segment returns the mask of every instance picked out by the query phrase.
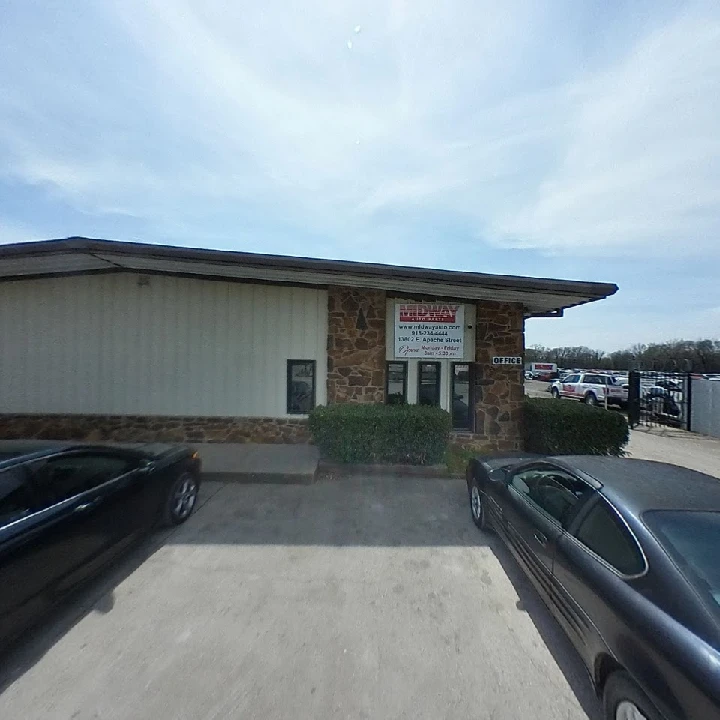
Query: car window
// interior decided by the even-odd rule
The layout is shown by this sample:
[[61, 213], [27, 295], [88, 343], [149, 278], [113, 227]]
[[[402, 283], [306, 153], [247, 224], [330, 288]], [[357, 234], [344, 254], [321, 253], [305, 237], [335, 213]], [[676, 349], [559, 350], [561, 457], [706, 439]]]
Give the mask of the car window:
[[720, 564], [718, 560], [718, 549], [720, 545], [720, 512], [704, 511], [663, 511], [644, 512], [643, 518], [668, 553], [675, 561], [682, 572], [699, 593], [714, 604], [714, 611], [720, 618]]
[[0, 526], [13, 522], [32, 511], [31, 495], [26, 480], [26, 473], [23, 467], [14, 467], [0, 471]]
[[136, 463], [125, 457], [108, 454], [82, 453], [83, 454], [63, 455], [49, 459], [36, 468], [35, 479], [48, 504], [61, 501], [88, 490], [129, 471]]
[[578, 382], [579, 380], [579, 375], [570, 375], [563, 380], [563, 383], [573, 384]]
[[557, 468], [533, 468], [516, 473], [512, 478], [510, 484], [517, 492], [524, 496], [565, 527], [567, 526], [582, 498], [591, 492], [590, 487], [584, 482]]
[[580, 526], [576, 534], [577, 539], [589, 549], [619, 572], [625, 575], [635, 575], [641, 573], [645, 568], [645, 563], [639, 546], [613, 508], [605, 500], [600, 500], [590, 511]]

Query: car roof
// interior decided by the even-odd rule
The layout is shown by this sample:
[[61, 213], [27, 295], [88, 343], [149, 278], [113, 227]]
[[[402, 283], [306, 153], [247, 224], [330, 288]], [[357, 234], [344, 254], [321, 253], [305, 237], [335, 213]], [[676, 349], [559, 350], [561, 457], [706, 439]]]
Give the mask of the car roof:
[[562, 456], [547, 459], [553, 462], [591, 477], [602, 485], [600, 492], [612, 502], [624, 506], [638, 514], [648, 510], [663, 509], [720, 511], [720, 479], [697, 471], [667, 463], [639, 459], [598, 456]]

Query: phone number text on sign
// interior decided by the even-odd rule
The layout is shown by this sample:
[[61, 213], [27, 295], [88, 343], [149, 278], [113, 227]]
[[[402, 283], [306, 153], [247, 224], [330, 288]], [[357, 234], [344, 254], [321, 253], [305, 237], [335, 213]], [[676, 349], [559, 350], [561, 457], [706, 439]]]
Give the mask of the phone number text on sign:
[[447, 358], [462, 359], [464, 339], [464, 309], [462, 305], [438, 303], [396, 303], [395, 308], [395, 358]]

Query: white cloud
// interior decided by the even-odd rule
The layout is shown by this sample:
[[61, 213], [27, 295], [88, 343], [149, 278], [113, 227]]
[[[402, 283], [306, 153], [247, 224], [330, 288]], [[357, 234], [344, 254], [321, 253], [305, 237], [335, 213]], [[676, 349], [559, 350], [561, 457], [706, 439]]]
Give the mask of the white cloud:
[[[395, 232], [402, 243], [411, 240], [417, 211], [464, 222], [474, 235], [502, 247], [534, 247], [549, 253], [624, 255], [651, 253], [717, 256], [720, 219], [720, 53], [720, 9], [710, 4], [660, 22], [656, 12], [627, 37], [612, 25], [595, 29], [607, 45], [603, 54], [581, 49], [590, 42], [561, 5], [553, 13], [536, 3], [386, 1], [314, 0], [294, 9], [284, 2], [237, 5], [197, 0], [117, 0], [106, 17], [74, 11], [45, 21], [33, 17], [25, 32], [97, 38], [75, 46], [73, 55], [24, 54], [31, 67], [17, 67], [0, 80], [0, 154], [7, 178], [52, 188], [85, 212], [120, 213], [147, 221], [163, 233], [184, 226], [198, 234], [213, 216], [237, 209], [238, 226], [248, 212], [265, 213], [268, 229], [279, 219], [343, 247]], [[618, 28], [631, 21], [620, 14]]]
[[582, 79], [576, 88], [577, 100], [566, 130], [562, 160], [539, 184], [533, 197], [525, 199], [517, 213], [510, 213], [495, 225], [500, 237], [516, 237], [519, 245], [564, 250], [601, 247], [617, 254], [637, 252], [676, 252], [679, 242], [686, 253], [717, 253], [720, 212], [720, 136], [717, 129], [720, 110], [720, 18], [688, 14], [643, 39], [621, 62], [611, 69]]

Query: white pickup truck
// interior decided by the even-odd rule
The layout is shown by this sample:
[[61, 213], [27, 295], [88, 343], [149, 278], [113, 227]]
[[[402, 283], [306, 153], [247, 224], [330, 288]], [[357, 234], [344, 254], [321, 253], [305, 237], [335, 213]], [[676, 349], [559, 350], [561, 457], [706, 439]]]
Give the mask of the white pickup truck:
[[607, 400], [607, 405], [617, 405], [623, 408], [628, 402], [628, 388], [620, 379], [608, 374], [586, 372], [571, 374], [560, 380], [555, 381], [551, 387], [551, 392], [554, 398], [570, 398], [579, 400], [589, 405], [605, 405]]

